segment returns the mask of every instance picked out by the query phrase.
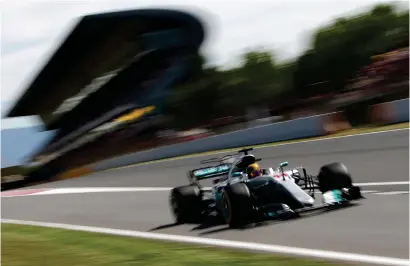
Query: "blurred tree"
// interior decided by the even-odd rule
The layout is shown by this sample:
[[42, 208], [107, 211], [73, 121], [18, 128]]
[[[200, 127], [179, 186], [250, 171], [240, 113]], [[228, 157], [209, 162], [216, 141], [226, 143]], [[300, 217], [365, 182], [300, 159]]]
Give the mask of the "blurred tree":
[[[394, 5], [376, 5], [373, 9], [365, 13], [355, 16], [336, 19], [333, 23], [317, 30], [313, 37], [312, 44], [312, 48], [302, 55], [297, 62], [297, 70], [294, 77], [295, 81], [295, 89], [301, 97], [313, 96], [322, 93], [332, 92], [342, 90], [345, 86], [347, 82], [355, 76], [360, 67], [369, 64], [371, 56], [409, 45], [409, 37], [408, 30], [409, 18], [408, 11], [404, 12], [399, 12]], [[326, 84], [326, 86], [311, 86], [315, 84]]]
[[275, 83], [276, 71], [276, 66], [274, 57], [272, 53], [261, 49], [259, 51], [255, 49], [255, 50], [247, 52], [242, 56], [242, 65], [238, 70], [239, 74], [244, 80], [245, 93], [247, 98], [247, 103], [250, 105], [256, 104], [268, 101], [274, 97], [278, 89]]
[[193, 58], [197, 64], [195, 72], [191, 73], [192, 75], [180, 85], [172, 89], [171, 95], [168, 100], [166, 107], [166, 113], [173, 117], [172, 122], [176, 127], [185, 128], [199, 126], [211, 119], [217, 112], [216, 108], [218, 96], [218, 79], [220, 75], [220, 71], [215, 67], [211, 67], [205, 68], [206, 62], [205, 58], [201, 55], [196, 58]]
[[301, 99], [336, 92], [344, 89], [346, 85], [356, 74], [361, 67], [370, 63], [371, 56], [409, 45], [409, 15], [408, 10], [401, 10], [394, 5], [381, 4], [374, 7], [368, 11], [354, 16], [338, 18], [328, 25], [320, 28], [313, 34], [311, 47], [294, 62], [279, 63], [272, 52], [259, 48], [255, 48], [242, 54], [240, 65], [234, 68], [222, 71], [216, 67], [205, 67], [207, 61], [202, 55], [194, 58], [196, 67], [191, 78], [182, 85], [173, 89], [169, 111], [175, 118], [176, 124], [186, 127], [192, 127], [208, 123], [213, 119], [226, 116], [243, 116], [248, 108], [259, 104], [282, 105], [285, 97], [289, 102], [297, 98]]

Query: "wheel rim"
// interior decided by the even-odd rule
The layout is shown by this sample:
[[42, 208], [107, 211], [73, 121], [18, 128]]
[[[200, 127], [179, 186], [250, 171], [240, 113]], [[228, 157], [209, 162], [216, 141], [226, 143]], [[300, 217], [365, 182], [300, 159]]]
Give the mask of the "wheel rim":
[[230, 224], [231, 220], [231, 216], [230, 203], [228, 198], [224, 193], [222, 197], [222, 202], [223, 216], [227, 224]]

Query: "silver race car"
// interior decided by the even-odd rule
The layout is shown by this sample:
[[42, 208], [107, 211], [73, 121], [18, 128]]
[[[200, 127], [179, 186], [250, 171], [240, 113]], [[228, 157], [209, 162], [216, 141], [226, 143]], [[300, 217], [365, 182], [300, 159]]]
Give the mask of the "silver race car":
[[[353, 185], [351, 177], [345, 165], [341, 163], [333, 163], [322, 166], [317, 176], [309, 174], [304, 167], [298, 167], [291, 169], [286, 169], [288, 162], [283, 162], [276, 168], [259, 169], [256, 176], [251, 175], [247, 170], [250, 166], [262, 160], [249, 153], [253, 148], [240, 150], [237, 154], [206, 160], [200, 163], [213, 165], [188, 171], [189, 184], [173, 188], [170, 195], [170, 203], [172, 212], [177, 222], [182, 223], [200, 222], [210, 215], [217, 216], [231, 227], [241, 227], [251, 223], [281, 218], [294, 218], [299, 217], [301, 213], [326, 208], [343, 207], [349, 205], [352, 201], [362, 199], [361, 189]], [[213, 179], [213, 185], [208, 188], [202, 186], [199, 182], [206, 179]], [[315, 190], [319, 190], [322, 199], [320, 203], [315, 204]]]

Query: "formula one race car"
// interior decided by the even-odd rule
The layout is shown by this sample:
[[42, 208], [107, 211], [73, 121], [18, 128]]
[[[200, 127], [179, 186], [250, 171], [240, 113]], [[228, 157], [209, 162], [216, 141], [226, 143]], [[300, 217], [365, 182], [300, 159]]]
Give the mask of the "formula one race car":
[[[352, 201], [362, 199], [361, 189], [353, 185], [351, 177], [345, 165], [341, 163], [333, 163], [322, 166], [317, 176], [309, 175], [304, 167], [299, 167], [288, 170], [283, 170], [289, 164], [283, 161], [278, 168], [260, 169], [262, 174], [252, 179], [246, 171], [247, 167], [261, 160], [249, 153], [253, 148], [240, 150], [237, 154], [203, 161], [200, 163], [215, 163], [215, 165], [192, 170], [188, 172], [189, 185], [173, 188], [170, 195], [170, 201], [171, 209], [177, 223], [200, 223], [209, 215], [217, 216], [232, 228], [245, 226], [252, 223], [281, 218], [294, 218], [299, 217], [301, 213], [325, 208], [342, 207], [349, 205]], [[199, 181], [214, 178], [212, 188], [202, 187]], [[322, 203], [315, 206], [315, 188], [321, 192]]]

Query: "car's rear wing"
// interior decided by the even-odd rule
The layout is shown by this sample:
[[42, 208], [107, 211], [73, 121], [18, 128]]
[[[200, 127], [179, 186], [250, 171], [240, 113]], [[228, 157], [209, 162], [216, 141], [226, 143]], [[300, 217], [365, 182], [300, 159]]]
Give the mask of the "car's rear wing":
[[222, 176], [228, 174], [228, 173], [230, 169], [230, 165], [226, 164], [221, 164], [219, 165], [213, 166], [196, 169], [189, 171], [189, 178], [193, 181], [197, 181]]

